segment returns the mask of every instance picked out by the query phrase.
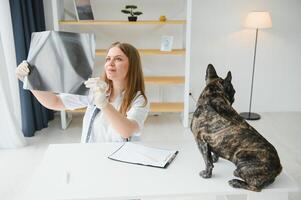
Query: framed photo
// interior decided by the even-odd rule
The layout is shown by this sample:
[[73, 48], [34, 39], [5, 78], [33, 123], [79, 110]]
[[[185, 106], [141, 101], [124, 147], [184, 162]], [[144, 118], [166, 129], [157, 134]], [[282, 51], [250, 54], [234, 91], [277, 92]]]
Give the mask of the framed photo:
[[94, 20], [94, 18], [93, 14], [90, 0], [74, 0], [74, 5], [76, 13], [77, 20]]
[[165, 35], [161, 37], [161, 46], [160, 50], [163, 51], [170, 51], [172, 50], [173, 40], [173, 36], [172, 36]]

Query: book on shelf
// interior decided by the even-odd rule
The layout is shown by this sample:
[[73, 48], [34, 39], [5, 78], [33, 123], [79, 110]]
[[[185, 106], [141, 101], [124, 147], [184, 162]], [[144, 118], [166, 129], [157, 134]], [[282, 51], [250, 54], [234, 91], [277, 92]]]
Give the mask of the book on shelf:
[[174, 150], [164, 149], [151, 147], [135, 143], [129, 142], [125, 142], [116, 150], [109, 156], [108, 157], [109, 159], [126, 163], [141, 165], [153, 167], [163, 168], [167, 168], [174, 159], [178, 153], [178, 151]]
[[92, 10], [92, 8], [90, 0], [74, 0], [74, 4], [77, 20], [94, 20], [94, 16]]

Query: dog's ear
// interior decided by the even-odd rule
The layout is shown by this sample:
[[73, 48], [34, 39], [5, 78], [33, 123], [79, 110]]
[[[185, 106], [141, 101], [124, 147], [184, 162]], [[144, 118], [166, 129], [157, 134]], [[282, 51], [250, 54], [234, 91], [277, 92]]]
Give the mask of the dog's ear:
[[231, 82], [232, 80], [232, 76], [231, 71], [228, 71], [226, 78], [224, 80], [228, 82]]
[[206, 79], [206, 84], [207, 84], [213, 80], [214, 79], [218, 78], [217, 74], [213, 65], [211, 64], [210, 63], [207, 67], [205, 81]]

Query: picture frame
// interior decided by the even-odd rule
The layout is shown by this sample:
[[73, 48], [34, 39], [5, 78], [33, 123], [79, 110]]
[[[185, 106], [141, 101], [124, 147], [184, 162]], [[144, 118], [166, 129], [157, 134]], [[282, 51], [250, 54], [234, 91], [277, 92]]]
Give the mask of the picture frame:
[[161, 46], [160, 50], [163, 51], [172, 51], [173, 41], [173, 36], [167, 35], [163, 35], [161, 38]]
[[76, 17], [78, 21], [81, 20], [94, 20], [94, 17], [92, 9], [91, 2], [90, 0], [73, 0], [75, 9]]

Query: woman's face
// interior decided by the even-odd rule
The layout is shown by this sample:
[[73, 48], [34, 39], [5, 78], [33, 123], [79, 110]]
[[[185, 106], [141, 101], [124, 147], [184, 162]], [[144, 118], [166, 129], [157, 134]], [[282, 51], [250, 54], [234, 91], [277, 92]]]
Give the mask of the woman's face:
[[105, 60], [105, 72], [108, 79], [113, 81], [124, 82], [128, 71], [129, 65], [129, 61], [127, 56], [122, 52], [120, 48], [116, 47], [112, 47], [108, 52], [108, 53]]

